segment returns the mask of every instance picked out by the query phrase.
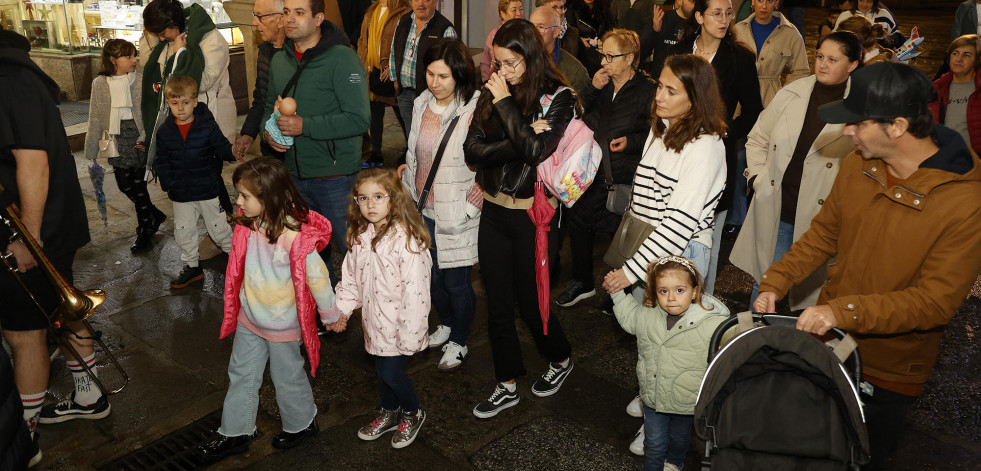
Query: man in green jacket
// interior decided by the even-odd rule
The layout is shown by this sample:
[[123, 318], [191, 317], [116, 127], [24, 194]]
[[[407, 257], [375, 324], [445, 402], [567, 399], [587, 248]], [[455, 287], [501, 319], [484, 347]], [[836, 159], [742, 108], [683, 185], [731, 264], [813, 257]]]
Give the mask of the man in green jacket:
[[[285, 153], [285, 162], [299, 191], [312, 209], [328, 218], [333, 229], [331, 238], [342, 254], [347, 251], [344, 239], [346, 231], [345, 217], [353, 181], [361, 166], [362, 135], [368, 130], [370, 116], [368, 91], [364, 68], [343, 30], [324, 18], [324, 0], [284, 0], [286, 37], [282, 50], [274, 55], [271, 62], [268, 95], [263, 123], [278, 109], [279, 99], [292, 96], [297, 102], [297, 112], [291, 116], [279, 116], [275, 122], [283, 135], [293, 137], [293, 144], [289, 146], [278, 144], [264, 131], [264, 139], [275, 150]], [[322, 254], [330, 270], [332, 284], [336, 282], [329, 246]]]

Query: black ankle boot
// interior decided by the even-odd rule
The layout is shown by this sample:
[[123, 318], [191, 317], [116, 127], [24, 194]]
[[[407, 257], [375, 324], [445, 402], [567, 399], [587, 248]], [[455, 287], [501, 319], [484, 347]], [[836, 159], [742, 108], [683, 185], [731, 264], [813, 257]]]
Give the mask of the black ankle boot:
[[293, 433], [282, 431], [274, 436], [272, 443], [272, 447], [279, 449], [286, 449], [295, 447], [304, 439], [310, 436], [316, 435], [319, 431], [319, 427], [315, 418], [306, 429]]
[[217, 439], [202, 446], [198, 449], [199, 454], [206, 463], [215, 463], [229, 456], [246, 452], [249, 448], [250, 437], [246, 435], [231, 437], [219, 435]]
[[138, 232], [137, 236], [134, 242], [130, 247], [131, 253], [135, 254], [148, 251], [152, 246], [152, 241], [154, 232], [150, 232], [145, 228], [141, 228]]

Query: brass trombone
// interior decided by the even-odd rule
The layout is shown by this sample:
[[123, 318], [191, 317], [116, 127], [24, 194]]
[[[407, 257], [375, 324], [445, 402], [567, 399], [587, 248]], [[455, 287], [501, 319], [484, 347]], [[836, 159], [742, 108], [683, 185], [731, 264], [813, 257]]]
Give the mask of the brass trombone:
[[[22, 222], [19, 209], [16, 204], [10, 202], [6, 207], [0, 207], [0, 219], [13, 231], [7, 243], [12, 243], [19, 239], [29, 250], [48, 279], [61, 301], [51, 312], [47, 312], [19, 275], [16, 264], [11, 261], [12, 254], [4, 254], [0, 257], [6, 267], [46, 317], [49, 323], [49, 330], [57, 337], [63, 338], [62, 344], [69, 349], [76, 359], [81, 360], [80, 355], [67, 337], [68, 333], [79, 339], [95, 341], [122, 376], [124, 384], [113, 390], [108, 390], [84, 361], [78, 361], [103, 394], [112, 395], [124, 390], [130, 378], [102, 340], [102, 332], [95, 330], [87, 320], [104, 302], [106, 295], [102, 289], [82, 291], [69, 284], [45, 255], [39, 244], [31, 235]], [[81, 321], [92, 335], [91, 337], [81, 337], [68, 326]], [[0, 196], [5, 192], [4, 187], [0, 184]]]

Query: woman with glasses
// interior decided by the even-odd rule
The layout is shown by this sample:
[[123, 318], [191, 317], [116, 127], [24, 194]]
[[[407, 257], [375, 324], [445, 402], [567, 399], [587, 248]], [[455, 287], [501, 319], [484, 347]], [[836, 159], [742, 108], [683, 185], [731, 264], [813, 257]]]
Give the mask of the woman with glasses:
[[[431, 236], [430, 248], [432, 257], [431, 299], [441, 323], [430, 337], [429, 348], [441, 348], [444, 353], [437, 366], [440, 371], [450, 371], [459, 367], [468, 353], [467, 341], [476, 305], [476, 298], [471, 283], [471, 268], [477, 261], [477, 235], [484, 192], [475, 182], [475, 174], [464, 161], [463, 146], [480, 93], [476, 89], [476, 71], [470, 54], [463, 42], [457, 39], [441, 39], [428, 48], [422, 57], [428, 87], [415, 101], [407, 148], [405, 171], [400, 172], [405, 189], [417, 204], [423, 193], [430, 174], [434, 174], [431, 189], [422, 208], [422, 214]], [[446, 144], [438, 163], [434, 161], [444, 140]]]
[[[856, 147], [851, 138], [842, 134], [844, 124], [824, 124], [816, 114], [819, 106], [842, 99], [849, 82], [850, 74], [862, 66], [862, 45], [854, 34], [839, 31], [832, 33], [818, 41], [815, 62], [815, 75], [794, 82], [781, 89], [763, 112], [749, 135], [746, 146], [748, 186], [754, 191], [744, 225], [736, 241], [730, 258], [733, 264], [752, 276], [757, 283], [767, 269], [787, 252], [795, 241], [809, 229], [811, 221], [821, 208], [836, 178], [841, 160]], [[820, 290], [828, 278], [823, 265], [804, 281], [796, 285], [790, 292], [791, 309], [801, 309], [815, 304]], [[759, 284], [755, 284], [749, 302], [756, 300]]]
[[[572, 369], [571, 349], [556, 315], [549, 316], [546, 336], [538, 303], [535, 261], [535, 227], [527, 212], [534, 202], [537, 166], [554, 152], [576, 110], [577, 98], [549, 57], [536, 27], [530, 22], [520, 18], [503, 23], [493, 40], [495, 67], [479, 99], [464, 147], [466, 163], [477, 170], [476, 181], [483, 190], [483, 206], [478, 233], [478, 255], [488, 300], [488, 334], [492, 349], [497, 384], [489, 398], [476, 406], [472, 413], [479, 418], [489, 418], [519, 403], [515, 380], [526, 374], [514, 319], [515, 303], [535, 342], [539, 353], [549, 361], [549, 368], [532, 386], [532, 393], [541, 398], [556, 393]], [[554, 244], [557, 218], [552, 217], [549, 244]], [[543, 115], [542, 98], [551, 98], [550, 105]], [[558, 204], [556, 198], [549, 197], [548, 201], [554, 209]]]
[[379, 0], [367, 9], [361, 28], [357, 51], [368, 75], [370, 98], [370, 158], [364, 163], [371, 168], [383, 165], [382, 148], [382, 137], [384, 129], [384, 118], [386, 107], [394, 107], [395, 116], [405, 133], [405, 126], [395, 98], [395, 90], [393, 82], [389, 78], [389, 59], [394, 35], [399, 19], [411, 10], [408, 0]]
[[[499, 27], [492, 30], [487, 36], [482, 54], [480, 66], [481, 78], [481, 82], [486, 82], [492, 71], [492, 64], [494, 60], [492, 41]], [[501, 20], [501, 24], [509, 20], [517, 18], [524, 18], [524, 10], [521, 0], [499, 0], [498, 5], [499, 16]]]
[[603, 157], [610, 165], [610, 179], [606, 178], [605, 164], [600, 166], [594, 181], [578, 201], [567, 211], [570, 233], [573, 281], [556, 300], [557, 305], [568, 307], [595, 295], [593, 265], [593, 246], [596, 232], [612, 233], [616, 230], [622, 215], [609, 211], [606, 206], [608, 184], [630, 185], [640, 159], [645, 139], [651, 130], [649, 126], [651, 107], [657, 87], [655, 81], [644, 72], [637, 70], [639, 59], [639, 39], [634, 31], [617, 28], [606, 33], [602, 38], [603, 68], [597, 71], [583, 96], [584, 121], [594, 132], [594, 138], [604, 151]]
[[706, 271], [700, 271], [705, 274], [705, 293], [713, 294], [717, 270], [723, 223], [734, 199], [734, 185], [736, 180], [737, 154], [742, 151], [745, 145], [744, 141], [763, 108], [754, 53], [736, 40], [730, 28], [734, 13], [731, 2], [727, 0], [696, 0], [692, 16], [688, 20], [683, 38], [673, 49], [674, 54], [693, 54], [709, 61], [715, 70], [727, 117], [727, 132], [724, 141], [726, 150], [725, 157], [727, 171], [726, 186], [717, 208], [716, 222], [711, 243], [711, 259]]

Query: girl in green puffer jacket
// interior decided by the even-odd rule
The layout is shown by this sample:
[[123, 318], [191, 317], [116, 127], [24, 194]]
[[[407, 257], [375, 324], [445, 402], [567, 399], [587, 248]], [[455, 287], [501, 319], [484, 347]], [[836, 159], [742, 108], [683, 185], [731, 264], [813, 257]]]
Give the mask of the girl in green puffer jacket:
[[701, 381], [707, 367], [707, 357], [709, 341], [717, 326], [729, 316], [729, 311], [719, 300], [703, 292], [702, 280], [693, 262], [683, 257], [672, 255], [658, 259], [647, 268], [647, 286], [642, 304], [633, 297], [620, 292], [613, 293], [614, 312], [621, 326], [628, 332], [637, 336], [638, 348], [638, 362], [637, 369], [644, 415], [644, 470], [681, 469], [690, 444], [694, 407]]

